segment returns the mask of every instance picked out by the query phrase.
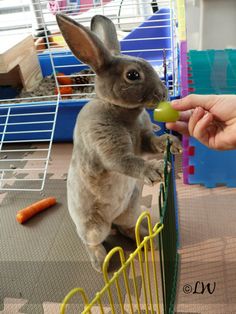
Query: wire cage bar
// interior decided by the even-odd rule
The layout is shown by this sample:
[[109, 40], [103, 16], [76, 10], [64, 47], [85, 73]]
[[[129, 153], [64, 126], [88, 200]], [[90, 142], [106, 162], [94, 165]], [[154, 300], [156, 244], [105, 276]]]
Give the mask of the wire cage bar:
[[31, 103], [26, 105], [21, 103], [17, 104], [1, 104], [0, 107], [0, 190], [24, 190], [41, 191], [44, 187], [47, 169], [50, 155], [58, 108], [58, 100], [49, 102]]

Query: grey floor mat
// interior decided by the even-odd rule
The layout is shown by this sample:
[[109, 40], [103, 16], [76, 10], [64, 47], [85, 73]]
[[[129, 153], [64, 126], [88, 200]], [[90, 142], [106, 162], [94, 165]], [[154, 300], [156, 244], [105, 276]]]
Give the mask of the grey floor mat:
[[[68, 214], [66, 202], [66, 183], [65, 179], [72, 148], [72, 144], [54, 144], [44, 192], [8, 192], [0, 195], [0, 314], [32, 313], [39, 314], [59, 314], [59, 304], [64, 297], [72, 288], [80, 286], [84, 287], [90, 299], [103, 285], [102, 276], [93, 271], [83, 246], [76, 233], [75, 228]], [[176, 161], [177, 171], [177, 185], [179, 205], [180, 247], [180, 267], [176, 313], [236, 314], [236, 212], [235, 208], [236, 190], [227, 188], [208, 189], [198, 186], [186, 186], [182, 184], [180, 161], [177, 157]], [[25, 225], [18, 224], [15, 219], [16, 211], [46, 196], [56, 196], [58, 204], [28, 221]], [[217, 285], [213, 295], [187, 294], [183, 292], [184, 286], [188, 284], [193, 288], [197, 281], [207, 284], [215, 281]], [[128, 255], [135, 247], [133, 242], [117, 234], [110, 237], [107, 245], [107, 249], [119, 244], [123, 245]], [[154, 217], [157, 211], [157, 194], [158, 188], [151, 189], [144, 187], [143, 200], [145, 205], [152, 206]], [[79, 303], [79, 308], [75, 305], [71, 305], [69, 313], [81, 313], [81, 302], [77, 299], [73, 299], [72, 303]], [[141, 290], [140, 276], [138, 277], [139, 286]], [[140, 291], [142, 300], [144, 293]], [[118, 305], [116, 313], [120, 313]], [[103, 303], [108, 304], [108, 298]]]
[[[49, 167], [49, 172], [46, 182], [44, 192], [34, 192], [14, 191], [1, 194], [0, 239], [0, 313], [33, 313], [37, 314], [46, 313], [59, 313], [59, 304], [72, 288], [80, 286], [85, 288], [87, 295], [91, 299], [97, 291], [103, 287], [103, 277], [92, 269], [83, 245], [75, 231], [75, 227], [67, 211], [66, 188], [65, 174], [67, 170], [71, 151], [71, 145], [66, 145], [57, 144], [53, 152], [52, 161]], [[55, 196], [58, 202], [55, 206], [39, 214], [23, 225], [17, 223], [15, 217], [18, 210], [46, 196]], [[107, 251], [119, 243], [124, 248], [127, 255], [135, 248], [134, 242], [117, 233], [110, 236], [106, 244]], [[82, 309], [82, 302], [78, 298], [71, 301], [80, 305], [71, 307], [71, 311], [79, 313]], [[119, 264], [117, 260], [113, 260], [113, 269], [117, 268]], [[107, 296], [104, 300], [104, 304], [108, 304]], [[121, 282], [122, 293], [124, 293], [124, 286]], [[66, 158], [62, 158], [66, 154]]]
[[[179, 178], [177, 178], [177, 188], [179, 207], [180, 249], [180, 267], [178, 289], [176, 304], [177, 312], [189, 313], [232, 314], [236, 314], [236, 208], [235, 204], [236, 196], [236, 189], [221, 187], [210, 189], [197, 185], [187, 186], [182, 183], [181, 173]], [[210, 293], [207, 287], [209, 283]]]
[[[60, 201], [57, 205], [38, 215], [23, 225], [18, 224], [15, 220], [15, 215], [17, 210], [41, 198], [40, 193], [22, 192], [7, 193], [1, 204], [0, 231], [0, 277], [1, 283], [0, 296], [1, 302], [7, 297], [18, 299], [24, 299], [28, 301], [21, 309], [22, 313], [43, 313], [43, 303], [46, 302], [60, 303], [64, 297], [71, 289], [80, 285], [85, 287], [87, 293], [90, 298], [103, 286], [103, 280], [102, 276], [94, 271], [91, 266], [83, 246], [76, 233], [75, 228], [69, 216], [66, 206], [66, 182], [63, 180], [52, 180], [48, 180], [45, 189], [45, 196], [53, 195]], [[127, 253], [134, 248], [134, 243], [120, 235], [115, 235], [110, 237], [107, 246], [108, 249], [112, 247], [117, 243], [121, 243], [126, 249]], [[4, 309], [1, 305], [0, 310]]]

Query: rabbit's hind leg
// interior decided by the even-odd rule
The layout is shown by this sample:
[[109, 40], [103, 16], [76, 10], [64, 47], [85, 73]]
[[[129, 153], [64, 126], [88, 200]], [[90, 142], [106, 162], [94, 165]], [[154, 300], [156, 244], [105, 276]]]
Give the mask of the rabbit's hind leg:
[[[142, 209], [140, 203], [140, 199], [142, 191], [143, 186], [143, 182], [138, 182], [135, 187], [132, 194], [127, 208], [121, 215], [116, 218], [113, 222], [118, 228], [121, 233], [125, 236], [134, 240], [136, 240], [135, 231], [135, 226], [138, 218], [142, 212]], [[140, 237], [141, 241], [147, 234], [148, 236], [148, 231], [146, 227], [142, 223], [140, 226]]]
[[92, 266], [97, 272], [102, 272], [102, 266], [105, 258], [107, 254], [105, 247], [104, 248], [103, 244], [94, 245], [90, 245], [86, 244], [86, 248], [89, 255]]
[[111, 224], [110, 224], [104, 220], [99, 220], [99, 224], [93, 225], [95, 224], [88, 224], [86, 225], [86, 229], [84, 233], [83, 241], [86, 247], [91, 262], [93, 267], [96, 271], [101, 272], [102, 268], [103, 262], [107, 254], [106, 250], [102, 243], [107, 238], [110, 233], [111, 228]]

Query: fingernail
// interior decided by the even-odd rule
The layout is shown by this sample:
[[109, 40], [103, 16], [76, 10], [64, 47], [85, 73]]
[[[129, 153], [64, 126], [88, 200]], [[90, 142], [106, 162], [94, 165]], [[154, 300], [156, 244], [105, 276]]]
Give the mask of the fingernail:
[[204, 114], [203, 119], [207, 119], [209, 117], [209, 113], [208, 112]]
[[193, 114], [197, 115], [198, 114], [200, 113], [202, 109], [200, 108], [202, 107], [198, 107], [194, 109]]
[[200, 109], [200, 107], [198, 107], [194, 109], [193, 113], [195, 113], [195, 114], [199, 113]]

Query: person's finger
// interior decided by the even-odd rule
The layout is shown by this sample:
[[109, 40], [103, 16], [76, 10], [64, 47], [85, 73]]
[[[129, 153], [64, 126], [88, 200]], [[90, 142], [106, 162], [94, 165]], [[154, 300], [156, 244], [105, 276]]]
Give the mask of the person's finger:
[[215, 104], [216, 100], [216, 96], [214, 95], [201, 95], [191, 94], [181, 99], [175, 100], [171, 102], [172, 107], [175, 109], [180, 111], [192, 109], [199, 107], [201, 107], [205, 109], [206, 110], [210, 110], [211, 107]]
[[166, 127], [171, 130], [174, 131], [178, 132], [184, 135], [189, 135], [188, 125], [189, 124], [183, 121], [178, 121], [176, 122], [170, 122], [166, 123]]
[[[209, 140], [210, 134], [211, 124], [213, 120], [213, 115], [210, 113], [206, 113], [195, 125], [195, 126], [191, 134], [193, 136], [197, 139], [204, 144], [208, 146], [209, 144]], [[211, 134], [212, 132], [214, 130], [211, 130]], [[213, 135], [212, 133], [211, 136]]]
[[193, 137], [193, 132], [196, 126], [196, 125], [199, 121], [205, 114], [205, 110], [203, 108], [199, 107], [195, 109], [194, 109], [193, 113], [190, 118], [189, 121], [188, 125], [188, 129], [191, 136], [192, 135]]
[[193, 110], [186, 110], [188, 111], [184, 111], [180, 112], [179, 119], [177, 120], [181, 121], [185, 121], [185, 122], [189, 121], [190, 118], [193, 112]]

